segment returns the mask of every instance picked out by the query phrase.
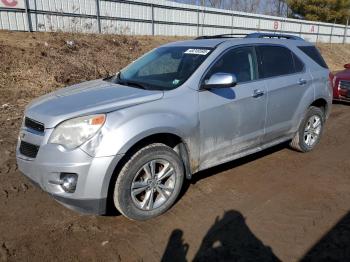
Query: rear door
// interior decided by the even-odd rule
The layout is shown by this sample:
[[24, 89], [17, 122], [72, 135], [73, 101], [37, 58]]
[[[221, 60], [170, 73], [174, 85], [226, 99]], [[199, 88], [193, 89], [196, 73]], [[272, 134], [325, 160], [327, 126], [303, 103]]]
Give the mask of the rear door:
[[278, 45], [262, 45], [257, 47], [257, 51], [259, 58], [259, 67], [260, 77], [264, 79], [267, 87], [267, 116], [265, 129], [264, 144], [280, 138], [283, 138], [291, 134], [295, 125], [295, 120], [298, 118], [297, 111], [299, 103], [301, 103], [303, 95], [310, 86], [312, 82], [311, 75], [305, 70], [305, 66], [301, 60], [291, 50], [286, 47]]

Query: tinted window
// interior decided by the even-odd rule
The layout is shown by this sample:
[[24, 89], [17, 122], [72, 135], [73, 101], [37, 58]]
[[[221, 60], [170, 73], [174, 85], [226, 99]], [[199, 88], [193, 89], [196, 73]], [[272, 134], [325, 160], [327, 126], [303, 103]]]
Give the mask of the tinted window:
[[298, 73], [303, 71], [304, 69], [304, 63], [293, 53], [292, 52], [294, 63], [295, 69], [296, 70], [294, 71]]
[[313, 60], [319, 65], [324, 68], [328, 68], [327, 64], [326, 63], [323, 58], [319, 52], [316, 48], [317, 47], [311, 46], [299, 46], [301, 47], [297, 47], [301, 50]]
[[292, 52], [288, 49], [284, 47], [278, 46], [258, 46], [257, 49], [259, 53], [261, 63], [260, 64], [260, 73], [262, 78], [274, 77], [277, 76], [290, 74], [295, 73], [294, 63], [293, 56]]
[[237, 82], [240, 83], [250, 81], [257, 79], [257, 66], [255, 53], [254, 48], [250, 47], [243, 47], [241, 48], [237, 48], [227, 51], [224, 55], [219, 58], [211, 68], [205, 79], [209, 79], [213, 74], [218, 73], [227, 73], [234, 74], [237, 78]]

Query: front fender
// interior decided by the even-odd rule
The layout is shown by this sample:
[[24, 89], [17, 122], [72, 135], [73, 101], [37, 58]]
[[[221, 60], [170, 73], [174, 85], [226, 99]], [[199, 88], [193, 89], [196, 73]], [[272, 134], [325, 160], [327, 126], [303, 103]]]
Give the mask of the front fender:
[[95, 153], [95, 157], [112, 156], [112, 155], [125, 154], [131, 147], [144, 138], [155, 134], [166, 133], [174, 134], [182, 139], [190, 149], [194, 146], [193, 140], [195, 136], [196, 128], [196, 122], [183, 116], [167, 113], [150, 113], [135, 117], [126, 122], [117, 124], [111, 118], [102, 132], [102, 137], [98, 147]]

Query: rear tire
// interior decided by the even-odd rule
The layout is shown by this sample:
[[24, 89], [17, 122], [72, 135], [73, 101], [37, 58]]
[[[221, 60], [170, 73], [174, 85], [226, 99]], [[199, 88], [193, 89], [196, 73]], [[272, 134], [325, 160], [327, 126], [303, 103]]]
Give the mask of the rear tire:
[[183, 183], [184, 175], [184, 166], [177, 153], [171, 148], [163, 144], [152, 144], [143, 148], [133, 155], [129, 161], [122, 168], [116, 181], [113, 198], [115, 206], [123, 215], [132, 220], [146, 220], [158, 216], [166, 211], [173, 205], [179, 194]]
[[311, 106], [308, 110], [303, 120], [300, 125], [298, 130], [294, 137], [290, 143], [290, 147], [300, 152], [308, 152], [314, 149], [319, 142], [323, 132], [325, 118], [323, 110], [317, 107]]

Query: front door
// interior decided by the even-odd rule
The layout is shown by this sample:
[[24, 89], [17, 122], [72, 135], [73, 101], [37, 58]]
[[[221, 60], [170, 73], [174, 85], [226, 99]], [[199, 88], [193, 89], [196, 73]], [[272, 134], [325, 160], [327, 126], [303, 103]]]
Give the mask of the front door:
[[238, 47], [226, 51], [213, 65], [205, 76], [204, 81], [210, 78], [210, 76], [216, 73], [230, 73], [235, 75], [237, 79], [237, 85], [230, 88], [224, 88], [199, 91], [200, 146], [200, 169], [204, 169], [215, 165], [229, 161], [240, 153], [259, 145], [264, 134], [264, 130], [266, 114], [266, 88], [263, 81], [258, 81], [258, 74], [256, 54], [254, 47]]

